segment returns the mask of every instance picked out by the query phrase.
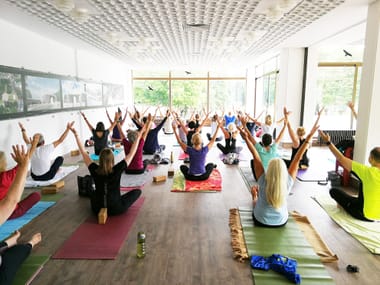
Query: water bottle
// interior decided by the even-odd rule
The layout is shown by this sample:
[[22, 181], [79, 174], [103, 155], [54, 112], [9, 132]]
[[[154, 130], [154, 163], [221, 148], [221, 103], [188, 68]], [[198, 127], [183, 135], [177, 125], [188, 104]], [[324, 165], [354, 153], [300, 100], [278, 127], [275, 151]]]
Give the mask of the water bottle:
[[138, 232], [137, 237], [137, 256], [138, 258], [142, 258], [145, 257], [145, 238], [146, 236], [144, 232]]

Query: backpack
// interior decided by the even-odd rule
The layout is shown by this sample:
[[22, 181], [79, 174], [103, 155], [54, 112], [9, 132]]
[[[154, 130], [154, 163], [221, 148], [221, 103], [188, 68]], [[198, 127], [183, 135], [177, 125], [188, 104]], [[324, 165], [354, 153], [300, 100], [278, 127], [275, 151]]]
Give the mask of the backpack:
[[95, 190], [95, 186], [94, 181], [91, 175], [85, 175], [84, 177], [78, 176], [77, 175], [78, 192], [79, 196], [90, 197]]

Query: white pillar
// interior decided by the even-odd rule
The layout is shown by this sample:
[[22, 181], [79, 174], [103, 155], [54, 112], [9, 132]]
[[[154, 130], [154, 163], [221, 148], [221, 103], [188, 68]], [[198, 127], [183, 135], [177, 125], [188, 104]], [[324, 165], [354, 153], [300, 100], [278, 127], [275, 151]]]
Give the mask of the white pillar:
[[365, 45], [360, 93], [359, 101], [358, 116], [356, 131], [354, 156], [354, 160], [363, 163], [367, 163], [369, 153], [373, 147], [380, 146], [380, 133], [379, 129], [380, 125], [380, 0], [379, 0], [369, 5], [368, 10]]

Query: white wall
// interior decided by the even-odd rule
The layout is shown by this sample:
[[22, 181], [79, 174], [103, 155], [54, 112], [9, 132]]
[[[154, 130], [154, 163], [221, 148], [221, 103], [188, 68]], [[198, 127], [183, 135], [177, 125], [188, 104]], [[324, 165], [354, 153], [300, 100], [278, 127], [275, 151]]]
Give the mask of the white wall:
[[[44, 72], [49, 72], [61, 75], [76, 76], [83, 79], [91, 79], [110, 83], [123, 84], [125, 88], [126, 100], [125, 104], [129, 104], [131, 97], [130, 93], [131, 89], [130, 68], [120, 61], [106, 54], [89, 52], [73, 48], [57, 42], [25, 29], [14, 25], [4, 20], [0, 19], [0, 34], [7, 35], [2, 42], [0, 46], [0, 65], [3, 65], [34, 70]], [[0, 149], [8, 153], [11, 152], [11, 145], [15, 144], [22, 143], [22, 137], [17, 123], [20, 121], [24, 123], [25, 127], [30, 135], [36, 132], [40, 132], [44, 134], [47, 143], [51, 142], [59, 137], [64, 130], [68, 121], [76, 121], [75, 126], [80, 132], [82, 139], [89, 138], [90, 133], [80, 116], [79, 111], [71, 111], [14, 119], [4, 120], [0, 121], [0, 128], [3, 134], [0, 138]], [[103, 121], [108, 127], [108, 121], [103, 108], [84, 111], [91, 123], [95, 125], [97, 121]], [[56, 155], [68, 153], [71, 150], [77, 148], [75, 142], [71, 134], [70, 134], [63, 144], [56, 149]], [[114, 112], [115, 108], [110, 108], [110, 112]]]

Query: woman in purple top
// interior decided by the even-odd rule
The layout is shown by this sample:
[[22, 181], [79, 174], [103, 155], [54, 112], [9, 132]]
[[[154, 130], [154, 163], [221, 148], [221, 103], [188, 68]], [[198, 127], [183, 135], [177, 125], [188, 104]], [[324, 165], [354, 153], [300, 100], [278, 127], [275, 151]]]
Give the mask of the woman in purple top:
[[209, 163], [205, 166], [206, 160], [206, 156], [208, 152], [212, 147], [217, 135], [217, 133], [219, 126], [217, 128], [212, 138], [206, 146], [202, 146], [202, 136], [198, 133], [194, 133], [191, 139], [192, 146], [189, 146], [185, 143], [181, 141], [177, 132], [177, 124], [173, 124], [173, 130], [177, 140], [183, 150], [188, 154], [190, 159], [190, 163], [189, 167], [185, 165], [181, 165], [180, 168], [181, 171], [187, 180], [199, 181], [208, 179], [212, 171], [216, 166], [215, 164]]

